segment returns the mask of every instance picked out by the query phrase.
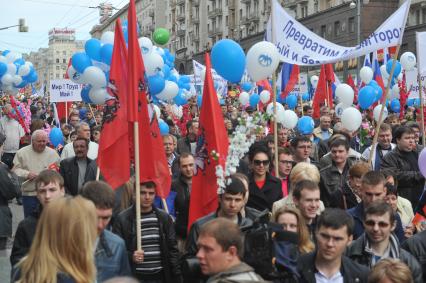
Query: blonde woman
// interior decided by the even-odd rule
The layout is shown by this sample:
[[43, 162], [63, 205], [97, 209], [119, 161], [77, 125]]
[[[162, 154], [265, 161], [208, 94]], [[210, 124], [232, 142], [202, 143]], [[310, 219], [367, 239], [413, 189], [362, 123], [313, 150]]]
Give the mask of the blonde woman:
[[97, 225], [97, 219], [95, 207], [93, 203], [79, 196], [72, 198], [62, 198], [54, 201], [44, 208], [37, 227], [35, 237], [28, 255], [22, 259], [15, 274], [15, 282], [24, 283], [33, 283], [37, 282], [42, 283], [91, 283], [95, 282], [96, 274], [96, 270], [94, 262], [94, 250], [97, 233], [96, 229]]
[[316, 248], [313, 243], [310, 239], [309, 232], [306, 223], [304, 219], [301, 215], [299, 210], [297, 208], [287, 207], [281, 207], [274, 215], [273, 222], [277, 223], [283, 226], [283, 230], [297, 233], [299, 242], [298, 247], [300, 254], [304, 254], [312, 251]]
[[[291, 172], [289, 177], [290, 183], [288, 196], [278, 201], [273, 204], [272, 213], [273, 217], [276, 212], [282, 207], [295, 207], [293, 202], [292, 189], [292, 185], [304, 180], [309, 180], [318, 184], [319, 184], [320, 180], [320, 174], [318, 169], [315, 165], [305, 162], [300, 162], [294, 166]], [[321, 200], [320, 205], [318, 212], [319, 215], [325, 208]]]
[[404, 263], [397, 259], [393, 259], [387, 258], [388, 259], [383, 259], [378, 262], [373, 268], [370, 273], [368, 277], [368, 283], [413, 283], [414, 281], [409, 267]]

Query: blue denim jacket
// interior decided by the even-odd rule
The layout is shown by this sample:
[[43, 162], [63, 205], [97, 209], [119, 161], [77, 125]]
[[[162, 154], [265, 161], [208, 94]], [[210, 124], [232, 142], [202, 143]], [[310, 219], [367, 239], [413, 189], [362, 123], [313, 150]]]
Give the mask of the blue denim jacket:
[[95, 259], [97, 271], [97, 282], [102, 282], [113, 277], [120, 276], [131, 276], [131, 272], [125, 244], [123, 240], [118, 236], [107, 230], [104, 230], [99, 237], [99, 241], [95, 253]]

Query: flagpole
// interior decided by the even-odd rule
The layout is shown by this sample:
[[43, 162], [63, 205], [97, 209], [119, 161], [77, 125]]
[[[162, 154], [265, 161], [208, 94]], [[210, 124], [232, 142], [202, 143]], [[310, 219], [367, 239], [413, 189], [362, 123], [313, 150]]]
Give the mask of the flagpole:
[[[277, 106], [276, 79], [276, 70], [274, 70], [272, 78], [272, 85], [273, 99], [274, 117], [273, 122], [274, 120], [274, 161], [275, 177], [279, 177], [278, 149], [278, 145], [277, 116]], [[275, 36], [274, 17], [274, 10], [275, 12], [273, 0], [271, 0], [271, 38], [274, 45], [275, 43]]]
[[368, 161], [368, 163], [372, 168], [372, 161], [373, 155], [376, 150], [376, 146], [378, 138], [380, 127], [383, 121], [382, 120], [387, 98], [389, 97], [389, 92], [393, 76], [395, 70], [396, 62], [400, 49], [401, 44], [397, 44], [396, 50], [393, 59], [391, 71], [388, 78], [388, 82], [386, 87], [384, 103], [382, 103], [382, 105], [378, 121], [375, 129], [375, 133], [371, 147], [370, 153]]
[[134, 144], [135, 171], [135, 182], [136, 188], [135, 186], [136, 192], [135, 198], [136, 214], [136, 232], [137, 250], [141, 250], [142, 248], [141, 229], [141, 224], [140, 197], [140, 168], [139, 145], [139, 128], [138, 123], [136, 120], [134, 123]]
[[168, 215], [169, 213], [169, 211], [167, 203], [165, 199], [166, 198], [161, 198], [164, 210], [165, 210]]
[[98, 126], [98, 124], [94, 116], [94, 113], [92, 108], [90, 104], [88, 104], [90, 111], [95, 122], [95, 125]]
[[425, 146], [425, 139], [426, 139], [425, 135], [425, 131], [424, 112], [424, 108], [423, 95], [423, 91], [422, 87], [421, 78], [420, 68], [418, 68], [418, 77], [419, 93], [421, 114], [421, 122], [422, 128], [421, 126], [422, 132], [422, 145]]
[[303, 110], [303, 102], [301, 94], [300, 79], [300, 73], [299, 71], [298, 77], [298, 81], [299, 93], [299, 97], [301, 109], [302, 116], [304, 115]]
[[96, 181], [99, 181], [100, 175], [100, 169], [101, 168], [97, 167], [96, 177]]
[[67, 102], [63, 102], [65, 103], [65, 123], [68, 124], [68, 107]]

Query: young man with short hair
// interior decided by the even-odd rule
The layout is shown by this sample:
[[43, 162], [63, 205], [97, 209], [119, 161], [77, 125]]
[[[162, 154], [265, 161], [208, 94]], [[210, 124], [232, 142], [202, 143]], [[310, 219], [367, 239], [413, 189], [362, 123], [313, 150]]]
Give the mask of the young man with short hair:
[[246, 280], [243, 282], [263, 282], [263, 280], [259, 275], [255, 273], [253, 268], [241, 261], [243, 254], [243, 236], [237, 224], [230, 220], [223, 218], [217, 218], [210, 221], [201, 227], [200, 234], [197, 243], [198, 252], [197, 257], [199, 261], [202, 274], [209, 276], [208, 283], [229, 282], [240, 282], [240, 280]]
[[153, 206], [156, 193], [156, 185], [153, 181], [148, 181], [140, 184], [141, 235], [142, 249], [137, 251], [136, 234], [136, 207], [133, 205], [119, 214], [113, 225], [113, 232], [124, 239], [128, 253], [132, 274], [142, 282], [161, 283], [181, 282], [181, 274], [179, 260], [179, 255], [174, 227], [173, 220], [167, 213]]
[[344, 252], [352, 240], [353, 224], [353, 219], [344, 210], [338, 209], [328, 208], [319, 216], [316, 231], [316, 238], [317, 246], [316, 251], [300, 256], [298, 262], [298, 271], [301, 277], [301, 282], [367, 282], [367, 278], [369, 270], [365, 267], [344, 256]]
[[391, 206], [383, 201], [376, 201], [366, 208], [364, 223], [365, 233], [351, 244], [348, 249], [346, 255], [354, 261], [371, 269], [372, 267], [382, 259], [389, 258], [399, 259], [410, 267], [414, 279], [416, 283], [422, 283], [422, 271], [419, 262], [409, 253], [401, 248], [398, 240], [394, 234], [392, 233], [396, 227], [395, 214]]
[[13, 267], [28, 253], [31, 246], [41, 212], [43, 207], [47, 205], [52, 201], [59, 198], [64, 197], [65, 193], [64, 186], [64, 180], [60, 174], [53, 170], [44, 170], [39, 173], [35, 180], [36, 196], [39, 202], [38, 208], [20, 222], [16, 231], [11, 254], [10, 259], [12, 267]]
[[294, 161], [297, 163], [302, 162], [313, 163], [317, 164], [316, 163], [315, 161], [311, 160], [310, 156], [311, 156], [313, 150], [313, 146], [312, 142], [308, 137], [304, 136], [296, 136], [291, 140], [290, 145], [293, 152]]
[[115, 194], [111, 187], [107, 183], [100, 181], [90, 181], [84, 185], [81, 191], [81, 195], [85, 198], [93, 202], [96, 208], [96, 212], [98, 217], [98, 223], [97, 227], [98, 235], [97, 243], [95, 253], [95, 262], [97, 270], [97, 281], [101, 282], [117, 276], [130, 276], [131, 274], [126, 248], [124, 241], [119, 237], [106, 229], [110, 222], [112, 216], [112, 212], [115, 202]]
[[[372, 170], [379, 170], [384, 156], [394, 149], [396, 145], [392, 143], [392, 129], [390, 125], [386, 123], [382, 123], [380, 126], [377, 145], [374, 147], [374, 151], [372, 157], [371, 164]], [[372, 145], [363, 151], [361, 158], [365, 161], [369, 161], [370, 157], [370, 153], [372, 149]]]
[[294, 164], [293, 156], [289, 149], [287, 148], [280, 148], [282, 147], [278, 148], [278, 162], [279, 162], [278, 166], [279, 176], [278, 176], [281, 180], [283, 196], [284, 197], [288, 195], [290, 185], [289, 178], [292, 169]]

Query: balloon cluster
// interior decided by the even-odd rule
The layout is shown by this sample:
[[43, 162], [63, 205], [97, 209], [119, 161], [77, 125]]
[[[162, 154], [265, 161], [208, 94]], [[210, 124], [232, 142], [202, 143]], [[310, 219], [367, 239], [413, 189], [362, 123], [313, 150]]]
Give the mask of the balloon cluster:
[[25, 87], [29, 83], [33, 83], [38, 80], [38, 76], [34, 68], [32, 63], [23, 59], [21, 54], [12, 51], [6, 50], [0, 53], [0, 88], [4, 91], [9, 91], [14, 94], [18, 93], [18, 89]]

